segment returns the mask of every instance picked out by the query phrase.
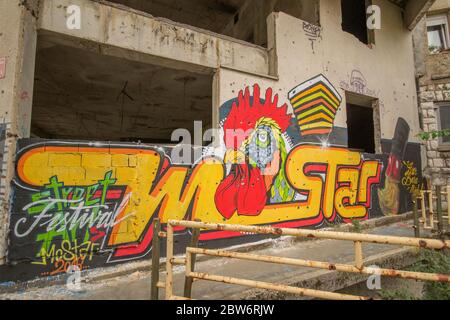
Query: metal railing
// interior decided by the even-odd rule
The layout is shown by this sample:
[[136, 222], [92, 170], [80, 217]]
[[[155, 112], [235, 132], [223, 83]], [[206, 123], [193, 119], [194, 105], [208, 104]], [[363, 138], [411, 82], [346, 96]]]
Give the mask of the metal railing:
[[[168, 221], [166, 233], [160, 231], [159, 219], [155, 224], [154, 237], [167, 237], [166, 260], [166, 278], [164, 282], [159, 280], [159, 247], [154, 247], [153, 254], [153, 266], [158, 266], [157, 268], [152, 268], [152, 299], [158, 299], [158, 289], [165, 288], [165, 299], [191, 299], [193, 281], [203, 280], [270, 290], [323, 299], [346, 300], [365, 300], [369, 297], [351, 295], [333, 292], [302, 288], [285, 285], [198, 272], [194, 271], [197, 254], [209, 256], [279, 264], [306, 267], [343, 272], [385, 276], [406, 279], [440, 282], [450, 282], [450, 275], [368, 267], [364, 266], [362, 243], [367, 243], [389, 245], [394, 245], [441, 250], [450, 248], [450, 241], [379, 235], [303, 229], [277, 228], [262, 226], [251, 226], [205, 223], [197, 221], [182, 221], [172, 220]], [[339, 264], [310, 260], [297, 259], [236, 252], [217, 249], [203, 249], [197, 248], [200, 230], [210, 230], [230, 231], [246, 233], [275, 235], [350, 241], [354, 242], [354, 248], [355, 260], [354, 264]], [[174, 257], [174, 227], [192, 228], [192, 237], [190, 246], [186, 248], [186, 254], [185, 258]], [[174, 265], [185, 265], [185, 278], [184, 297], [173, 295], [174, 284], [173, 269]]]
[[[436, 186], [434, 192], [432, 187], [430, 190], [421, 190], [419, 196], [413, 200], [414, 223], [415, 235], [416, 237], [420, 237], [420, 227], [422, 226], [424, 230], [437, 231], [438, 235], [442, 237], [445, 231], [445, 219], [447, 219], [450, 226], [450, 186], [444, 187], [445, 191], [444, 192], [440, 186]], [[445, 197], [447, 204], [447, 215], [443, 215], [442, 204], [442, 197]], [[418, 211], [420, 208], [421, 216], [419, 217]], [[436, 211], [434, 207], [434, 206], [436, 206]]]

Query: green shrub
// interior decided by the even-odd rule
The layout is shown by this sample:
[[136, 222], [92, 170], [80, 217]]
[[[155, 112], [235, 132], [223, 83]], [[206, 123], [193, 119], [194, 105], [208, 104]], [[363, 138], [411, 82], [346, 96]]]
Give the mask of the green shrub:
[[362, 227], [360, 221], [355, 219], [350, 220], [352, 221], [353, 228], [353, 232], [357, 233], [361, 233], [362, 229]]
[[[447, 275], [450, 274], [450, 257], [439, 251], [429, 250], [424, 250], [421, 254], [420, 261], [415, 264], [412, 269], [413, 271], [422, 272], [443, 274]], [[450, 283], [430, 282], [426, 282], [424, 288], [424, 299], [429, 300], [450, 300]]]

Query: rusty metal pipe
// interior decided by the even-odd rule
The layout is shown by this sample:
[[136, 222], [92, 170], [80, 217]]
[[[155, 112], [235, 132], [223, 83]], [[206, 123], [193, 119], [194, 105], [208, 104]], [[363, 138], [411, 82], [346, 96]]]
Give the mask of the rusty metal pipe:
[[165, 291], [165, 296], [166, 300], [170, 300], [172, 298], [173, 294], [173, 263], [172, 265], [173, 255], [174, 246], [173, 239], [173, 227], [170, 223], [167, 226], [167, 237], [166, 260], [166, 273], [165, 286], [166, 284]]
[[413, 228], [414, 230], [414, 234], [416, 238], [420, 238], [420, 225], [418, 213], [418, 198], [414, 197], [413, 200], [413, 216], [414, 224]]
[[167, 237], [167, 233], [163, 231], [159, 231], [161, 232], [158, 232], [158, 236], [161, 238], [166, 238]]
[[450, 241], [447, 241], [435, 239], [425, 239], [405, 237], [388, 236], [367, 234], [315, 230], [284, 228], [276, 228], [264, 226], [251, 226], [237, 225], [221, 224], [187, 221], [168, 220], [168, 224], [172, 226], [182, 226], [190, 228], [196, 228], [210, 230], [221, 230], [265, 234], [269, 234], [301, 237], [338, 240], [357, 241], [380, 244], [400, 245], [423, 248], [438, 249], [450, 248]]
[[356, 241], [354, 242], [355, 260], [355, 264], [356, 268], [361, 269], [363, 268], [363, 259], [362, 242], [360, 241]]
[[447, 186], [447, 204], [448, 218], [448, 222], [450, 225], [450, 186]]
[[[186, 276], [185, 279], [184, 290], [184, 294], [183, 296], [187, 298], [191, 298], [192, 294], [193, 279]], [[195, 270], [196, 256], [195, 254], [189, 255], [187, 253], [186, 258], [186, 272], [190, 272]], [[200, 234], [200, 229], [196, 228], [192, 230], [192, 235], [190, 245], [190, 247], [198, 247], [199, 240]], [[197, 222], [201, 222], [200, 220], [196, 219], [195, 221]]]
[[450, 282], [450, 275], [445, 275], [428, 273], [404, 271], [399, 271], [391, 269], [374, 268], [366, 267], [359, 268], [352, 265], [342, 264], [335, 264], [326, 262], [322, 262], [310, 260], [297, 259], [273, 256], [259, 255], [247, 253], [241, 253], [223, 250], [206, 249], [196, 248], [187, 248], [187, 254], [189, 255], [193, 253], [219, 257], [234, 258], [244, 260], [271, 263], [298, 266], [329, 270], [342, 272], [357, 273], [372, 275], [378, 274], [377, 275], [401, 278], [405, 279], [440, 282]]
[[444, 226], [442, 208], [442, 199], [440, 195], [439, 194], [441, 193], [441, 188], [440, 186], [436, 186], [436, 192], [439, 196], [437, 197], [436, 202], [437, 222], [438, 230], [438, 234], [440, 238], [443, 238], [444, 234]]
[[151, 300], [158, 300], [159, 294], [159, 288], [157, 284], [159, 283], [159, 273], [160, 251], [160, 238], [158, 234], [161, 229], [160, 218], [155, 218], [153, 222], [153, 227], [152, 252], [152, 258], [151, 281]]
[[193, 299], [189, 298], [178, 296], [172, 295], [169, 300], [191, 300]]
[[317, 298], [323, 299], [336, 300], [368, 300], [368, 297], [358, 296], [343, 294], [318, 290], [301, 288], [278, 284], [274, 284], [265, 282], [222, 276], [207, 274], [208, 273], [190, 272], [189, 277], [198, 279], [224, 283], [269, 290], [284, 292], [288, 293]]
[[171, 262], [173, 266], [174, 265], [185, 265], [186, 261], [186, 259], [182, 258], [173, 258]]
[[426, 228], [428, 227], [427, 221], [426, 210], [425, 195], [425, 191], [421, 191], [421, 203], [422, 221], [425, 229]]

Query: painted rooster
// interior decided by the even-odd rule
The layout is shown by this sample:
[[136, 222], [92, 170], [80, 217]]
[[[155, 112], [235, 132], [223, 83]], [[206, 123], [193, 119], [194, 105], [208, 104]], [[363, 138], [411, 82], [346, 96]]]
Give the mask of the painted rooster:
[[287, 143], [283, 134], [289, 126], [291, 121], [291, 115], [287, 114], [287, 107], [286, 103], [278, 109], [278, 94], [272, 100], [272, 89], [267, 89], [265, 100], [260, 100], [260, 87], [254, 84], [253, 97], [250, 96], [249, 88], [239, 92], [237, 101], [233, 103], [229, 114], [223, 124], [225, 146], [227, 150], [224, 157], [224, 163], [227, 168], [227, 175], [218, 188], [215, 195], [215, 202], [217, 208], [224, 218], [229, 219], [236, 213], [240, 215], [253, 216], [259, 215], [267, 203], [276, 203], [290, 201], [295, 197], [294, 191], [289, 185], [285, 175], [285, 166], [287, 155]]

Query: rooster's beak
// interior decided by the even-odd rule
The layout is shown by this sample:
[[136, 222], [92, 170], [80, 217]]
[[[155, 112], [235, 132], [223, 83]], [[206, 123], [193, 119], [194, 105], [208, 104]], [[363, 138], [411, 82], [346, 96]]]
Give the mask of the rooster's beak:
[[245, 163], [245, 154], [241, 151], [232, 149], [228, 149], [225, 154], [224, 159], [224, 163], [226, 166], [226, 176], [230, 173], [232, 165], [237, 164], [241, 164]]
[[230, 163], [231, 164], [240, 164], [245, 163], [245, 154], [242, 152], [238, 150], [236, 150], [228, 149], [225, 154], [224, 159], [224, 163], [226, 164]]

